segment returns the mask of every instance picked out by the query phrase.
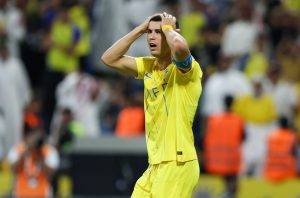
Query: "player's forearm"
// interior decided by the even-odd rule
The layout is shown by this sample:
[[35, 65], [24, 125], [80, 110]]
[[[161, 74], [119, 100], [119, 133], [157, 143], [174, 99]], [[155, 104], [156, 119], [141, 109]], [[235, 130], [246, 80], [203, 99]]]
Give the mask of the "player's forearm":
[[112, 65], [121, 58], [123, 57], [128, 50], [129, 48], [135, 40], [139, 38], [143, 33], [142, 27], [138, 26], [126, 35], [117, 41], [108, 49], [104, 52], [101, 58], [102, 61], [107, 65]]
[[182, 61], [186, 59], [190, 54], [188, 46], [185, 40], [179, 33], [174, 30], [170, 29], [166, 29], [164, 32], [167, 42], [171, 50], [171, 51], [173, 58], [178, 61]]

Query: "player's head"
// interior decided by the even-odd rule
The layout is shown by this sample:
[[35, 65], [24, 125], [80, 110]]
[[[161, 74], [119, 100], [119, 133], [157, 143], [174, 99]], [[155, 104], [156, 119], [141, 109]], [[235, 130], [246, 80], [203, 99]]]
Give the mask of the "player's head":
[[[165, 37], [162, 31], [161, 23], [162, 19], [160, 14], [156, 14], [158, 15], [155, 15], [151, 18], [148, 26], [147, 37], [148, 44], [151, 54], [155, 57], [162, 57], [169, 53], [170, 53], [170, 49], [168, 45]], [[178, 29], [178, 23], [176, 20], [176, 29]]]

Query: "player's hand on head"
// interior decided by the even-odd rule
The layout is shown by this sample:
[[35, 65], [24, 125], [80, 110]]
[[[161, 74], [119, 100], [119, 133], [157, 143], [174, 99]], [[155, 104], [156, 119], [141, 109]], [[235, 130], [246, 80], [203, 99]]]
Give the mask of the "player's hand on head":
[[172, 16], [172, 15], [165, 12], [162, 14], [161, 13], [162, 23], [161, 25], [162, 27], [166, 25], [171, 25], [175, 31], [176, 27], [176, 17]]
[[142, 32], [145, 33], [147, 33], [150, 20], [155, 16], [160, 15], [160, 13], [156, 13], [148, 17], [147, 18], [140, 26], [142, 28]]
[[140, 26], [142, 32], [145, 33], [147, 32], [150, 19], [152, 18], [148, 17]]

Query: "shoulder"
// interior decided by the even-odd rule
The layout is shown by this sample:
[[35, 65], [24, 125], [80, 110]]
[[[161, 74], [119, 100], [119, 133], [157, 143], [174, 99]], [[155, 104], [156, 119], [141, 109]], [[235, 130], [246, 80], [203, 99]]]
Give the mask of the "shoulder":
[[156, 59], [155, 57], [147, 56], [143, 57], [136, 57], [135, 60], [137, 64], [137, 65], [150, 66], [151, 66], [155, 63]]
[[177, 72], [178, 73], [184, 77], [184, 78], [191, 79], [199, 79], [199, 78], [201, 79], [203, 74], [201, 68], [200, 64], [193, 58], [192, 57], [192, 61], [190, 70], [186, 72], [185, 73], [181, 71], [181, 70], [176, 67], [176, 65], [175, 65]]
[[145, 57], [138, 57], [134, 58], [136, 62], [138, 72], [138, 76], [135, 78], [139, 79], [143, 79], [144, 77], [145, 72], [151, 72], [155, 64], [156, 58], [154, 57], [147, 56]]

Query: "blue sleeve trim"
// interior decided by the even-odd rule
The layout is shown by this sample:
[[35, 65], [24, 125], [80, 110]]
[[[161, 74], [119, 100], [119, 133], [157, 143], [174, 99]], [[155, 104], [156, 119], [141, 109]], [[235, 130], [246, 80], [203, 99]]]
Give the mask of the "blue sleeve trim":
[[183, 61], [177, 61], [173, 58], [172, 60], [175, 65], [179, 68], [182, 69], [186, 69], [190, 68], [190, 67], [192, 63], [192, 56], [191, 54]]

